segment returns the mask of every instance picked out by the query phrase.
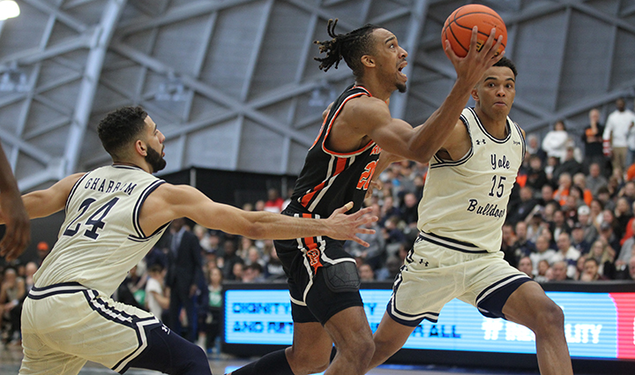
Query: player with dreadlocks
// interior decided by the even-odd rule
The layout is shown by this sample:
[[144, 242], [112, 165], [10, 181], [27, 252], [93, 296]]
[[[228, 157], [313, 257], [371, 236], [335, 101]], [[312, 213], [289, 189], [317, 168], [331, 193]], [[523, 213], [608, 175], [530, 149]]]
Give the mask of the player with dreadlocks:
[[[463, 58], [457, 57], [446, 40], [445, 51], [457, 71], [457, 80], [444, 102], [425, 123], [414, 128], [404, 121], [391, 117], [388, 105], [389, 98], [395, 90], [405, 91], [407, 78], [402, 72], [406, 65], [407, 52], [399, 46], [396, 36], [388, 30], [372, 25], [367, 25], [346, 34], [335, 34], [336, 21], [329, 20], [327, 28], [331, 40], [316, 42], [325, 57], [316, 59], [325, 71], [343, 59], [353, 71], [355, 84], [346, 89], [325, 113], [325, 119], [315, 142], [309, 150], [289, 204], [282, 214], [303, 217], [326, 217], [343, 202], [354, 201], [353, 213], [360, 209], [373, 177], [393, 160], [406, 158], [426, 164], [450, 134], [469, 98], [472, 89], [490, 67], [501, 58], [495, 54], [502, 40], [494, 41], [494, 31], [479, 53], [476, 48], [477, 30], [473, 30], [469, 53]], [[275, 248], [287, 274], [294, 325], [292, 346], [270, 354], [236, 371], [232, 375], [295, 375], [315, 373], [326, 370], [325, 374], [363, 374], [373, 354], [375, 348], [359, 292], [359, 279], [354, 258], [344, 250], [343, 243], [324, 236], [275, 242]], [[338, 350], [329, 366], [333, 343]]]

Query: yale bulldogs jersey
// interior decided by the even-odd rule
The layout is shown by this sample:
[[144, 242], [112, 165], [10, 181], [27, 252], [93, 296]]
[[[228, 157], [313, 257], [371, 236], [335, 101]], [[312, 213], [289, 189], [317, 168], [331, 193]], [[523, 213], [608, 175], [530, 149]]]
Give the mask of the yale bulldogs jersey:
[[460, 118], [467, 128], [471, 141], [471, 150], [459, 160], [453, 161], [442, 160], [437, 155], [431, 160], [423, 194], [419, 207], [419, 215], [418, 228], [422, 231], [422, 235], [434, 237], [445, 245], [466, 252], [495, 252], [500, 250], [502, 235], [501, 229], [505, 219], [510, 194], [525, 153], [525, 141], [520, 128], [507, 117], [507, 137], [503, 139], [496, 139], [488, 133], [472, 108], [465, 108]]
[[34, 277], [36, 288], [66, 282], [77, 282], [88, 288], [98, 290], [106, 295], [111, 295], [125, 278], [127, 274], [147, 253], [157, 241], [168, 225], [166, 224], [154, 233], [147, 234], [143, 232], [139, 224], [139, 216], [142, 205], [148, 195], [164, 182], [138, 167], [118, 165], [113, 165], [99, 168], [87, 173], [78, 180], [71, 190], [65, 206], [65, 220], [60, 229], [57, 242]]

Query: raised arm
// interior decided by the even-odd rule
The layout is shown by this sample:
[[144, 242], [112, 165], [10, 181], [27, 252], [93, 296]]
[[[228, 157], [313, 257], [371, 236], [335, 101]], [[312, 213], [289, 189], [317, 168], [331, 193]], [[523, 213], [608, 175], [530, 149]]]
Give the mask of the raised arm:
[[367, 134], [385, 150], [422, 163], [427, 163], [430, 159], [446, 141], [450, 135], [469, 99], [472, 90], [488, 69], [496, 63], [503, 55], [495, 56], [502, 39], [495, 41], [493, 31], [480, 52], [476, 49], [477, 33], [476, 27], [472, 32], [471, 46], [467, 55], [463, 58], [458, 57], [452, 50], [448, 41], [445, 41], [445, 51], [454, 66], [457, 73], [457, 78], [450, 92], [440, 107], [421, 125], [414, 128], [404, 121], [390, 117], [387, 106], [383, 109], [378, 106], [369, 115], [376, 116], [380, 122], [368, 127]]
[[187, 217], [208, 228], [256, 239], [289, 239], [322, 235], [341, 240], [353, 240], [365, 246], [369, 245], [357, 237], [358, 233], [374, 233], [374, 230], [359, 228], [369, 222], [376, 221], [377, 217], [369, 215], [370, 208], [361, 210], [353, 214], [348, 215], [344, 213], [352, 208], [352, 203], [335, 211], [328, 219], [321, 219], [296, 218], [274, 213], [245, 211], [228, 205], [214, 202], [195, 188], [185, 185], [172, 185], [167, 183], [160, 186], [150, 195], [142, 207], [140, 219], [142, 228], [146, 234], [151, 233], [162, 225], [176, 218]]
[[12, 260], [23, 253], [30, 241], [30, 224], [29, 219], [21, 198], [19, 189], [9, 163], [3, 150], [0, 144], [0, 207], [2, 211], [2, 219], [6, 225], [6, 231], [4, 236], [0, 242], [0, 256], [6, 256], [7, 260]]

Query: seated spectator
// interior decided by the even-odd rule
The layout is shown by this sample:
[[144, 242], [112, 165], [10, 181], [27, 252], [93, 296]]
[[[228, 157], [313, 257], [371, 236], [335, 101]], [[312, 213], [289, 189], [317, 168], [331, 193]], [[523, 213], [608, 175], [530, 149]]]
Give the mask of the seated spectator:
[[25, 280], [18, 276], [14, 268], [9, 267], [5, 269], [2, 283], [0, 286], [0, 326], [2, 329], [2, 340], [5, 345], [11, 342], [19, 343], [20, 339], [20, 328], [22, 304], [26, 295]]
[[554, 170], [552, 179], [555, 181], [558, 181], [560, 176], [565, 173], [569, 174], [570, 177], [583, 172], [583, 168], [581, 163], [576, 160], [575, 155], [575, 149], [573, 145], [567, 145], [565, 156], [563, 160], [561, 159], [559, 164]]
[[550, 273], [550, 266], [547, 260], [542, 260], [538, 263], [538, 267], [534, 279], [535, 281], [540, 283], [549, 281]]
[[563, 173], [557, 178], [558, 184], [558, 188], [554, 192], [553, 199], [556, 200], [562, 207], [566, 202], [566, 197], [569, 195], [572, 184], [572, 179], [570, 173]]
[[548, 184], [548, 179], [543, 167], [543, 162], [538, 155], [532, 154], [529, 159], [529, 167], [526, 172], [527, 180], [526, 178], [525, 186], [533, 189], [533, 191], [538, 192], [546, 185]]
[[585, 241], [584, 236], [584, 227], [580, 222], [576, 222], [573, 227], [571, 234], [571, 245], [582, 254], [585, 254], [589, 252], [591, 245]]
[[576, 268], [576, 263], [581, 254], [571, 245], [570, 236], [567, 232], [561, 232], [557, 238], [557, 243], [558, 251], [557, 253], [561, 259], [567, 263], [567, 269], [566, 273], [569, 278], [573, 278], [575, 276]]
[[533, 268], [535, 269], [539, 269], [539, 262], [543, 260], [547, 261], [548, 265], [552, 264], [556, 261], [561, 260], [556, 251], [549, 248], [550, 241], [548, 237], [544, 235], [538, 237], [535, 245], [536, 247], [536, 252], [530, 254], [530, 259], [532, 260]]
[[578, 221], [581, 225], [583, 229], [584, 233], [584, 242], [590, 245], [595, 241], [599, 234], [598, 230], [591, 220], [590, 214], [591, 212], [589, 206], [580, 206], [578, 209]]
[[589, 175], [585, 177], [586, 182], [586, 186], [589, 190], [591, 192], [592, 196], [596, 196], [598, 192], [599, 188], [607, 185], [608, 181], [602, 174], [601, 168], [599, 163], [592, 163], [589, 167]]
[[532, 261], [531, 260], [529, 256], [524, 256], [519, 260], [518, 265], [518, 269], [522, 272], [523, 272], [528, 276], [533, 279], [534, 278]]
[[519, 200], [509, 207], [507, 221], [514, 224], [525, 220], [532, 211], [537, 204], [537, 201], [534, 197], [534, 191], [530, 186], [526, 186], [521, 188], [520, 187]]
[[399, 257], [395, 256], [390, 256], [386, 261], [384, 267], [380, 268], [375, 272], [376, 280], [381, 281], [393, 281], [396, 276], [399, 272], [400, 267], [403, 265], [403, 261]]
[[374, 281], [375, 279], [374, 273], [373, 269], [370, 264], [366, 263], [361, 263], [358, 267], [358, 273], [361, 281], [363, 282]]
[[631, 233], [633, 233], [623, 244], [619, 252], [615, 252], [618, 254], [615, 260], [615, 265], [617, 269], [625, 269], [629, 263], [633, 249], [635, 245], [635, 220], [631, 222]]
[[243, 280], [245, 267], [242, 261], [242, 260], [239, 261], [235, 263], [234, 263], [232, 267], [232, 271], [230, 276], [230, 280], [240, 282], [244, 281]]
[[590, 252], [587, 257], [587, 258], [595, 260], [598, 265], [598, 271], [601, 275], [605, 276], [609, 279], [615, 278], [615, 271], [614, 256], [615, 254], [605, 242], [600, 240], [594, 242]]
[[[568, 265], [566, 261], [556, 261], [550, 268], [552, 271], [552, 275], [549, 281], [555, 281], [560, 282], [565, 281], [569, 281], [574, 280], [567, 275], [567, 271]], [[575, 265], [574, 268], [575, 270]]]
[[271, 251], [269, 258], [264, 268], [264, 275], [267, 280], [286, 280], [286, 276], [281, 262], [276, 251]]
[[613, 215], [615, 222], [615, 233], [617, 237], [621, 240], [626, 232], [627, 224], [632, 220], [633, 216], [631, 209], [631, 204], [626, 197], [620, 197], [617, 201], [615, 209], [613, 211]]
[[259, 263], [255, 262], [243, 268], [242, 279], [243, 283], [260, 283], [264, 282], [263, 267]]
[[264, 205], [264, 211], [274, 212], [275, 213], [279, 213], [282, 211], [282, 207], [284, 203], [284, 199], [281, 198], [279, 190], [276, 188], [269, 188], [267, 191], [267, 199]]
[[386, 252], [384, 236], [381, 229], [375, 222], [365, 224], [366, 228], [375, 230], [375, 233], [369, 234], [358, 234], [359, 238], [367, 242], [369, 246], [365, 247], [353, 241], [347, 241], [345, 245], [348, 251], [352, 256], [368, 263], [374, 268], [379, 267], [385, 261], [385, 250]]
[[34, 285], [33, 277], [36, 272], [37, 272], [38, 268], [37, 264], [34, 262], [28, 262], [25, 267], [25, 295], [28, 295], [28, 293], [32, 288]]
[[593, 194], [590, 189], [587, 188], [586, 177], [585, 173], [580, 172], [573, 175], [573, 185], [579, 188], [582, 192], [581, 200], [583, 200], [583, 204], [589, 205], [593, 198]]
[[591, 281], [608, 280], [605, 276], [600, 274], [598, 271], [598, 264], [595, 258], [587, 258], [584, 263], [584, 271], [581, 276], [580, 281], [591, 282]]

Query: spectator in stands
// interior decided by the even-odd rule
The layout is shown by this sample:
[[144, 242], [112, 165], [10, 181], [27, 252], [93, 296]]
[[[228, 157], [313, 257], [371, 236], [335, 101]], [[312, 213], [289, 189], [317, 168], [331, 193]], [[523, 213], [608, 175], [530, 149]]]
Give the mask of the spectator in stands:
[[502, 227], [502, 235], [501, 250], [504, 254], [504, 258], [512, 267], [517, 267], [518, 258], [515, 253], [514, 244], [516, 241], [516, 235], [514, 231], [514, 227], [509, 223], [505, 223]]
[[397, 256], [390, 256], [386, 261], [384, 267], [378, 269], [375, 273], [376, 280], [383, 281], [393, 281], [395, 277], [398, 273], [401, 266], [404, 262]]
[[529, 256], [524, 256], [519, 260], [518, 265], [518, 269], [523, 272], [528, 276], [533, 279], [535, 275], [533, 273], [533, 265], [531, 260]]
[[358, 267], [358, 271], [360, 279], [360, 281], [364, 282], [373, 281], [375, 280], [375, 277], [373, 269], [371, 265], [363, 262]]
[[[568, 265], [566, 261], [561, 260], [554, 262], [550, 268], [552, 272], [552, 277], [548, 281], [560, 281], [558, 282], [574, 280], [567, 274]], [[574, 273], [575, 271], [575, 265], [574, 267]]]
[[205, 345], [208, 353], [210, 353], [220, 332], [221, 320], [221, 310], [223, 298], [222, 289], [223, 291], [223, 276], [221, 270], [215, 266], [209, 269], [208, 285], [207, 290], [208, 295], [207, 302], [207, 306], [203, 306], [205, 319], [202, 323], [202, 329], [198, 337], [204, 336]]
[[580, 278], [580, 281], [590, 282], [593, 281], [608, 280], [608, 278], [603, 275], [599, 274], [599, 268], [597, 260], [594, 258], [587, 258], [584, 263], [584, 270]]
[[588, 244], [592, 244], [596, 239], [598, 235], [598, 228], [594, 225], [593, 221], [590, 216], [591, 212], [590, 208], [585, 205], [578, 207], [578, 222], [582, 225], [584, 232], [584, 241]]
[[548, 157], [555, 157], [559, 162], [564, 159], [567, 145], [571, 144], [570, 138], [563, 120], [558, 120], [553, 124], [553, 129], [546, 134], [542, 142], [542, 149], [546, 152]]
[[260, 283], [264, 282], [263, 267], [258, 263], [256, 262], [249, 265], [243, 267], [242, 278], [243, 283]]
[[547, 155], [545, 151], [540, 146], [538, 137], [534, 134], [527, 134], [527, 153], [532, 156], [534, 155], [540, 159], [541, 163], [543, 163], [546, 161]]
[[600, 163], [594, 162], [589, 165], [589, 173], [586, 177], [586, 186], [591, 192], [592, 196], [596, 196], [600, 187], [607, 185], [608, 181], [602, 173]]
[[581, 138], [584, 144], [584, 161], [585, 171], [590, 170], [590, 164], [594, 163], [602, 166], [606, 166], [605, 157], [603, 151], [603, 139], [604, 127], [600, 122], [600, 111], [596, 108], [594, 108], [589, 111], [589, 122], [581, 136]]
[[530, 241], [527, 237], [527, 223], [523, 221], [519, 221], [515, 226], [515, 241], [513, 245], [513, 252], [516, 259], [516, 263], [519, 264], [520, 259], [536, 251], [534, 243]]
[[585, 236], [584, 238], [585, 230], [584, 226], [580, 222], [576, 222], [573, 227], [571, 233], [571, 245], [582, 254], [587, 254], [590, 250], [591, 244], [585, 241]]
[[561, 260], [566, 261], [567, 265], [567, 276], [571, 278], [575, 275], [576, 269], [576, 263], [581, 254], [571, 244], [570, 236], [568, 232], [563, 232], [558, 235], [557, 240], [558, 254]]
[[549, 184], [545, 184], [541, 189], [540, 193], [540, 197], [538, 201], [539, 206], [545, 207], [551, 203], [554, 203], [559, 206], [559, 202], [554, 199], [554, 191], [553, 187]]
[[507, 221], [511, 223], [516, 223], [520, 221], [524, 221], [527, 217], [532, 211], [537, 204], [537, 201], [534, 197], [534, 192], [533, 188], [529, 186], [524, 187], [520, 188], [519, 200], [515, 204], [509, 208]]
[[600, 274], [605, 276], [609, 279], [615, 278], [615, 262], [614, 264], [615, 253], [603, 240], [599, 240], [594, 242], [590, 252], [587, 257], [587, 258], [595, 260], [598, 265], [598, 271]]
[[616, 228], [615, 233], [619, 239], [623, 238], [628, 222], [630, 222], [633, 217], [631, 209], [631, 204], [625, 196], [621, 196], [617, 201], [615, 209], [613, 210], [613, 214]]
[[279, 213], [282, 211], [282, 207], [285, 201], [280, 197], [280, 191], [276, 188], [269, 188], [267, 191], [267, 199], [264, 205], [264, 211], [274, 212], [275, 213]]
[[234, 280], [234, 276], [233, 272], [235, 263], [243, 263], [243, 260], [236, 253], [236, 243], [232, 240], [227, 240], [223, 242], [223, 256], [218, 259], [219, 268], [221, 268], [223, 272], [223, 276], [225, 280]]
[[167, 317], [167, 310], [170, 304], [170, 299], [165, 295], [164, 282], [166, 272], [163, 266], [159, 263], [155, 263], [148, 268], [148, 277], [145, 289], [146, 293], [145, 304], [147, 309], [161, 321], [165, 321]]
[[416, 226], [418, 218], [418, 201], [414, 193], [406, 193], [403, 199], [403, 203], [401, 209], [402, 215], [402, 219], [406, 224], [406, 225], [414, 228]]
[[28, 262], [25, 267], [25, 290], [27, 295], [29, 294], [28, 293], [32, 288], [34, 284], [33, 279], [35, 272], [37, 272], [38, 268], [37, 264], [34, 262]]
[[560, 234], [565, 233], [570, 233], [571, 229], [568, 224], [566, 220], [565, 213], [560, 209], [556, 209], [553, 213], [553, 220], [550, 224], [550, 229], [553, 235], [553, 238], [557, 240]]
[[548, 183], [548, 179], [543, 166], [543, 161], [538, 155], [532, 154], [529, 159], [529, 167], [526, 172], [527, 178], [525, 186], [531, 187], [535, 192], [539, 192]]
[[573, 176], [573, 186], [578, 187], [582, 193], [581, 198], [583, 202], [582, 203], [587, 205], [591, 202], [593, 198], [593, 194], [590, 189], [587, 188], [586, 183], [586, 175], [580, 171]]
[[601, 224], [603, 220], [603, 216], [604, 206], [603, 202], [598, 199], [594, 199], [591, 203], [590, 208], [590, 212], [589, 214], [591, 222], [595, 225], [599, 232]]
[[629, 262], [632, 254], [632, 250], [635, 244], [635, 219], [631, 223], [631, 236], [624, 241], [621, 247], [619, 252], [617, 252], [618, 255], [615, 260], [615, 265], [617, 269], [624, 269]]
[[241, 260], [237, 262], [232, 265], [232, 271], [230, 275], [230, 279], [231, 281], [242, 282], [243, 280], [245, 266], [241, 258]]
[[534, 269], [539, 269], [539, 261], [545, 260], [550, 265], [556, 261], [562, 259], [558, 256], [557, 252], [549, 247], [550, 241], [549, 237], [542, 235], [537, 238], [536, 245], [536, 252], [530, 254], [530, 258]]
[[[614, 234], [613, 227], [610, 222], [604, 222], [600, 225], [600, 229], [598, 239], [602, 240], [610, 246], [610, 249], [616, 253], [621, 249], [619, 238]], [[605, 213], [610, 211], [604, 210]], [[605, 215], [606, 218], [610, 215]]]
[[543, 259], [538, 263], [538, 267], [534, 279], [537, 282], [541, 283], [549, 281], [550, 267], [550, 265], [548, 261]]
[[24, 279], [18, 276], [16, 271], [13, 267], [9, 267], [4, 270], [2, 283], [0, 286], [0, 325], [3, 329], [2, 336], [2, 340], [5, 345], [11, 342], [19, 343], [20, 337], [20, 322], [22, 303], [26, 295], [26, 289]]
[[629, 156], [627, 154], [630, 148], [635, 149], [635, 145], [629, 145], [633, 124], [635, 120], [635, 114], [626, 108], [624, 98], [618, 98], [615, 103], [616, 109], [608, 116], [606, 126], [603, 135], [603, 139], [609, 143], [611, 148], [613, 166], [626, 170]]
[[559, 165], [554, 169], [553, 176], [553, 181], [559, 181], [559, 177], [566, 172], [570, 177], [570, 179], [578, 173], [582, 173], [583, 169], [582, 164], [577, 161], [574, 154], [576, 148], [572, 145], [568, 145], [563, 159], [561, 159]]
[[37, 245], [37, 250], [38, 260], [37, 264], [39, 268], [42, 264], [42, 263], [46, 257], [50, 252], [50, 248], [49, 244], [45, 241], [40, 241]]
[[558, 178], [558, 188], [554, 191], [553, 198], [555, 200], [559, 203], [560, 207], [566, 203], [566, 197], [569, 195], [572, 184], [572, 179], [570, 173], [562, 173]]
[[381, 229], [376, 222], [366, 223], [366, 228], [375, 230], [375, 232], [371, 234], [360, 233], [358, 237], [369, 244], [368, 248], [353, 241], [347, 241], [346, 243], [347, 251], [357, 260], [369, 263], [374, 270], [382, 264], [385, 259], [385, 253], [386, 249], [384, 236]]

